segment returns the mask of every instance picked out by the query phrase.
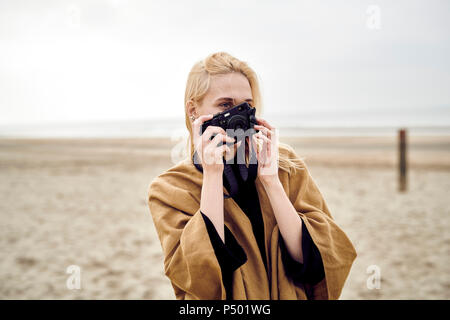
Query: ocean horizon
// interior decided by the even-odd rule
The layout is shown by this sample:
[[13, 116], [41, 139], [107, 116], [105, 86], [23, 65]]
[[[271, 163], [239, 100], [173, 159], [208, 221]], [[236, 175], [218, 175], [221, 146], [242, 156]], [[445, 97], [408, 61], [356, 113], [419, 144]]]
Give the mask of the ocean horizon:
[[[287, 136], [299, 137], [304, 136], [387, 136], [395, 134], [401, 128], [407, 129], [410, 135], [450, 135], [450, 107], [429, 108], [398, 110], [355, 111], [323, 112], [318, 111], [306, 113], [288, 114], [268, 114], [262, 117], [278, 129], [280, 137]], [[98, 121], [57, 122], [21, 124], [6, 124], [0, 125], [0, 138], [105, 138], [176, 137], [188, 135], [183, 116], [158, 119], [137, 119]]]

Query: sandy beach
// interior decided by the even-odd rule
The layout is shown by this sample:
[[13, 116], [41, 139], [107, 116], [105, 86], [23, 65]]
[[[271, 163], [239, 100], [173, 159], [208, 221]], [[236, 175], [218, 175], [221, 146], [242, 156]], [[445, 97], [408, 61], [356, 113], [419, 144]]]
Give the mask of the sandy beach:
[[[147, 188], [154, 177], [173, 165], [173, 151], [178, 142], [169, 139], [146, 138], [124, 139], [0, 139], [0, 299], [174, 299], [173, 290], [163, 271], [163, 256], [147, 204]], [[450, 299], [450, 260], [450, 137], [444, 136], [409, 137], [409, 153], [408, 192], [402, 193], [397, 192], [397, 153], [396, 136], [390, 137], [338, 137], [282, 138], [281, 141], [290, 144], [305, 160], [324, 197], [337, 224], [344, 230], [355, 245], [358, 254], [340, 299]], [[70, 275], [66, 271], [72, 264], [81, 268], [81, 289], [68, 289], [66, 282]], [[381, 271], [381, 288], [369, 289], [367, 285], [368, 271], [374, 264]]]

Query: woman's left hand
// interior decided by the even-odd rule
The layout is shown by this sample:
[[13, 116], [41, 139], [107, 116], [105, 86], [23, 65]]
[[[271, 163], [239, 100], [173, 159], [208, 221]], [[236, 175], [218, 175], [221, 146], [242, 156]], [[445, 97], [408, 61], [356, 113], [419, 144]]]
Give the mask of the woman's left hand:
[[253, 149], [257, 150], [258, 170], [257, 176], [263, 184], [268, 184], [279, 181], [278, 172], [278, 131], [265, 120], [261, 118], [256, 117], [258, 125], [254, 125], [254, 128], [260, 131], [252, 136], [252, 141]]

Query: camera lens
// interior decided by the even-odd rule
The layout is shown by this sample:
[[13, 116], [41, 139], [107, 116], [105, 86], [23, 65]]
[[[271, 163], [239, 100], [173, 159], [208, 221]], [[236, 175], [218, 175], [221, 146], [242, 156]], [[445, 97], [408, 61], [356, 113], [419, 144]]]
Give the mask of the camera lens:
[[240, 129], [246, 130], [247, 128], [247, 120], [244, 116], [240, 115], [235, 115], [229, 119], [227, 128], [235, 130]]

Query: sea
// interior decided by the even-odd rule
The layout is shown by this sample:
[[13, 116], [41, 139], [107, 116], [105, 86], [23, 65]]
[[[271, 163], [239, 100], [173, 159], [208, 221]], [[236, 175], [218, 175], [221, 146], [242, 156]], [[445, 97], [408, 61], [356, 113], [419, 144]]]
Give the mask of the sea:
[[[450, 135], [450, 106], [438, 107], [399, 109], [390, 110], [388, 109], [354, 110], [315, 111], [291, 113], [269, 113], [260, 116], [278, 129], [279, 137], [286, 136], [296, 137], [307, 136], [385, 136], [397, 134], [398, 130], [405, 128], [410, 135]], [[170, 137], [174, 138], [186, 136], [188, 132], [183, 117], [168, 117], [166, 118], [114, 120], [104, 121], [85, 121], [9, 124], [0, 125], [0, 138], [121, 138]]]

